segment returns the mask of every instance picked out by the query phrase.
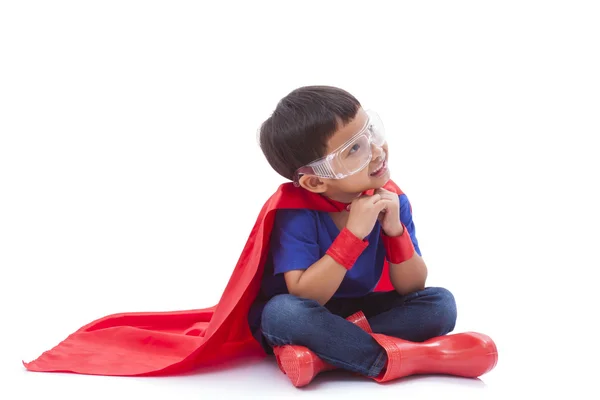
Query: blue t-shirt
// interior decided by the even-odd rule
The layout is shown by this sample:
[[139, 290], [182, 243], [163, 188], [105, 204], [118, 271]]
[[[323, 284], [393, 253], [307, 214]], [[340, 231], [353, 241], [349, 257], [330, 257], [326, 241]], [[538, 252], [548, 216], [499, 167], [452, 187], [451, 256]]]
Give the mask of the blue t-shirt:
[[[325, 255], [332, 243], [340, 232], [328, 213], [304, 209], [286, 209], [277, 211], [271, 236], [269, 257], [266, 264], [262, 284], [261, 292], [263, 298], [270, 298], [278, 294], [288, 293], [283, 273], [293, 270], [305, 270]], [[339, 288], [333, 297], [338, 298], [361, 297], [373, 291], [380, 279], [382, 273], [385, 256], [385, 249], [380, 237], [381, 229], [380, 222], [376, 222], [373, 230], [367, 238], [369, 244], [357, 260], [354, 265], [346, 274]], [[417, 253], [421, 255], [416, 236], [410, 203], [406, 195], [402, 193], [399, 197], [400, 203], [400, 218], [411, 238]]]

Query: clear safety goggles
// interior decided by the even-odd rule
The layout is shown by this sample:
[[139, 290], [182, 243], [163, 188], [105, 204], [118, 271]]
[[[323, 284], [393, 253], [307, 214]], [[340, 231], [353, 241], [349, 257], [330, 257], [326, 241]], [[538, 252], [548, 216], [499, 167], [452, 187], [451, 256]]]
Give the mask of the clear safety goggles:
[[373, 151], [373, 146], [381, 148], [386, 142], [383, 124], [379, 116], [374, 111], [366, 111], [368, 119], [364, 127], [354, 136], [342, 145], [329, 154], [322, 158], [316, 160], [307, 165], [300, 168], [296, 171], [294, 178], [294, 184], [299, 187], [299, 178], [303, 175], [312, 175], [328, 179], [342, 179], [358, 172], [365, 168], [372, 159]]

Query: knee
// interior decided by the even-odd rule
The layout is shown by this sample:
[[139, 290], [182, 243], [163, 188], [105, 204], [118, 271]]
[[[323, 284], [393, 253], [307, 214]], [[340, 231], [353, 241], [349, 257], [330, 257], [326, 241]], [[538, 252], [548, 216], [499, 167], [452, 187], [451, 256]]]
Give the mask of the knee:
[[431, 311], [429, 314], [429, 336], [433, 337], [437, 336], [441, 336], [453, 331], [455, 327], [457, 318], [457, 309], [455, 299], [452, 293], [447, 289], [439, 287], [426, 288], [422, 293], [423, 296], [426, 296], [431, 306]]
[[286, 336], [288, 329], [293, 326], [297, 327], [308, 321], [310, 313], [313, 309], [319, 306], [318, 302], [312, 300], [300, 298], [289, 294], [283, 294], [273, 297], [265, 306], [262, 313], [262, 320], [261, 325], [263, 332], [273, 336]]

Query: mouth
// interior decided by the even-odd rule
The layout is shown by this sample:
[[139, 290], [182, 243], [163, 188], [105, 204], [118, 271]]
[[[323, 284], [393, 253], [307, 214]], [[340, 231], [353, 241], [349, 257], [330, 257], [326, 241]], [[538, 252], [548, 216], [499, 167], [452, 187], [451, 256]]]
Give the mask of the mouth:
[[370, 175], [372, 177], [379, 177], [386, 173], [387, 169], [387, 161], [385, 158], [381, 163]]

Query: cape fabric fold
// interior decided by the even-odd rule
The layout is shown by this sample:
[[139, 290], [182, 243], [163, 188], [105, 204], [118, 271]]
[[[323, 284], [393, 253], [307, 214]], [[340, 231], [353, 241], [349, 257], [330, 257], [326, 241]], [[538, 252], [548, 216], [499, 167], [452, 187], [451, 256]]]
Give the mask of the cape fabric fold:
[[[45, 352], [36, 360], [23, 364], [29, 371], [46, 372], [65, 372], [96, 375], [129, 376], [168, 375], [183, 373], [202, 366], [212, 365], [244, 355], [264, 354], [263, 350], [252, 336], [247, 323], [247, 314], [259, 290], [264, 267], [268, 253], [270, 236], [276, 211], [280, 209], [291, 209], [304, 208], [327, 212], [340, 211], [339, 205], [323, 197], [286, 183], [280, 186], [262, 208], [218, 304], [209, 308], [184, 311], [125, 313], [110, 315], [94, 321], [82, 327], [52, 349]], [[393, 289], [390, 281], [386, 262], [381, 279], [375, 291], [388, 291]], [[390, 180], [384, 188], [400, 195], [402, 191]]]

